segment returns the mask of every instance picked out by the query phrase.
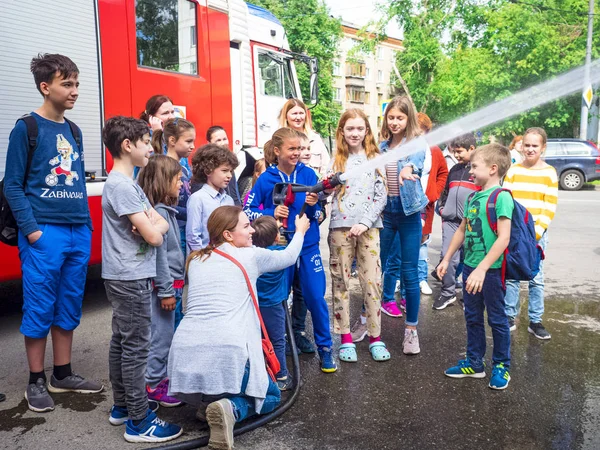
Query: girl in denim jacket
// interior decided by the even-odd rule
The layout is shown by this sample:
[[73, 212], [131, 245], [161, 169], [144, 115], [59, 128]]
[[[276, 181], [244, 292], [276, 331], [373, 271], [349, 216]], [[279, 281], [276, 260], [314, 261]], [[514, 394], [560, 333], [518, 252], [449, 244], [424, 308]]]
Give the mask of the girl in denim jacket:
[[418, 272], [418, 261], [422, 229], [421, 210], [427, 205], [428, 200], [419, 181], [428, 145], [422, 137], [414, 107], [407, 97], [401, 96], [394, 98], [386, 107], [380, 136], [385, 140], [380, 145], [380, 151], [385, 152], [414, 139], [419, 141], [421, 149], [405, 158], [387, 164], [385, 168], [386, 172], [388, 192], [387, 202], [383, 215], [383, 229], [380, 234], [381, 242], [381, 259], [383, 271], [383, 289], [382, 312], [399, 318], [402, 314], [397, 305], [394, 297], [396, 282], [401, 276], [403, 287], [406, 293], [406, 326], [403, 347], [404, 354], [416, 354], [420, 352], [417, 329], [420, 295]]

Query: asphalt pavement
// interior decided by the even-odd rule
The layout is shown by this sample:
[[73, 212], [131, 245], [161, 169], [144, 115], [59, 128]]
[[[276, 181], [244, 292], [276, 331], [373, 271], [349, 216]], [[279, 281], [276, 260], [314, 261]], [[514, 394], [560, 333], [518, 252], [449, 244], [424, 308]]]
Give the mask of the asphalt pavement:
[[[526, 290], [521, 290], [524, 303], [512, 341], [512, 379], [507, 391], [493, 391], [487, 387], [488, 379], [451, 379], [444, 376], [442, 371], [464, 356], [466, 337], [461, 306], [452, 306], [442, 311], [433, 311], [431, 306], [440, 285], [430, 280], [434, 296], [422, 296], [419, 329], [421, 354], [409, 357], [402, 354], [404, 320], [384, 316], [382, 337], [392, 354], [390, 362], [375, 363], [368, 353], [368, 340], [358, 344], [359, 363], [339, 363], [338, 373], [328, 375], [320, 372], [317, 357], [301, 355], [302, 389], [296, 404], [278, 420], [236, 439], [237, 449], [448, 449], [482, 448], [496, 449], [600, 449], [600, 285], [597, 279], [600, 262], [600, 190], [587, 189], [579, 192], [560, 192], [558, 211], [550, 230], [545, 268], [546, 280], [546, 311], [543, 322], [552, 334], [551, 341], [539, 341], [527, 332]], [[18, 330], [20, 319], [20, 283], [0, 284], [0, 392], [7, 394], [7, 400], [0, 404], [0, 449], [79, 449], [150, 448], [126, 443], [122, 438], [123, 428], [110, 426], [107, 419], [112, 402], [108, 373], [108, 345], [110, 337], [110, 310], [97, 269], [92, 269], [87, 286], [82, 323], [76, 332], [72, 367], [80, 374], [100, 380], [107, 386], [105, 392], [93, 395], [55, 394], [56, 411], [39, 415], [28, 410], [23, 396], [28, 373], [22, 337]], [[193, 408], [184, 407], [159, 410], [159, 416], [183, 425], [185, 433], [177, 442], [205, 435], [207, 429], [195, 420]], [[437, 261], [441, 244], [440, 224], [436, 221], [430, 255], [431, 261]], [[352, 320], [358, 315], [361, 301], [358, 281], [353, 279]], [[45, 369], [49, 375], [52, 367], [51, 347], [49, 342]], [[321, 245], [325, 265], [329, 256], [324, 236]], [[491, 355], [491, 334], [488, 329], [488, 375]]]

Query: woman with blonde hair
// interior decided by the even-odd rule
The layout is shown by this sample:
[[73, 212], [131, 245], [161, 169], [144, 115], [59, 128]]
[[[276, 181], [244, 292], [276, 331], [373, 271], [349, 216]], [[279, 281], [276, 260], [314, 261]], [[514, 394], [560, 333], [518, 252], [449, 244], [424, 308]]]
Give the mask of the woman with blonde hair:
[[300, 99], [289, 99], [284, 105], [279, 115], [279, 122], [281, 127], [288, 127], [304, 133], [308, 137], [311, 150], [311, 158], [308, 166], [314, 169], [320, 177], [324, 175], [329, 164], [330, 160], [329, 152], [322, 139], [319, 134], [315, 132], [312, 126], [312, 122], [306, 106]]

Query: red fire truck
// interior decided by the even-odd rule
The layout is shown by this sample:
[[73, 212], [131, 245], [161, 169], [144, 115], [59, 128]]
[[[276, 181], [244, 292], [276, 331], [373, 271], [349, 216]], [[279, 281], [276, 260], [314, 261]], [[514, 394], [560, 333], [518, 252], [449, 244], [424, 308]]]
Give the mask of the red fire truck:
[[[39, 53], [62, 53], [73, 59], [80, 69], [80, 91], [76, 107], [66, 115], [81, 127], [85, 145], [88, 195], [94, 227], [91, 264], [101, 263], [101, 196], [105, 177], [112, 166], [111, 158], [102, 146], [101, 135], [104, 120], [115, 115], [138, 116], [144, 109], [146, 100], [154, 94], [164, 94], [172, 98], [178, 113], [195, 123], [197, 131], [197, 147], [204, 143], [204, 132], [212, 125], [221, 125], [228, 131], [231, 144], [241, 163], [237, 171], [238, 179], [248, 175], [251, 159], [277, 128], [277, 117], [286, 98], [301, 97], [293, 60], [297, 59], [308, 65], [311, 75], [311, 102], [316, 102], [317, 88], [316, 81], [317, 65], [315, 60], [289, 51], [284, 29], [279, 21], [268, 11], [240, 0], [21, 0], [3, 2], [0, 12], [0, 107], [3, 113], [0, 117], [0, 178], [4, 176], [8, 138], [17, 117], [37, 108], [42, 103], [29, 72], [30, 59]], [[21, 276], [17, 249], [0, 243], [0, 281], [15, 279]]]

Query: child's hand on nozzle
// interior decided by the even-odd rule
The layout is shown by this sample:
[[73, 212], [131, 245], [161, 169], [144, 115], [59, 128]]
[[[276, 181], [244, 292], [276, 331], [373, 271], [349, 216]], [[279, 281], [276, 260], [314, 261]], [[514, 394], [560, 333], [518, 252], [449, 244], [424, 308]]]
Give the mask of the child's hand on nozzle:
[[161, 308], [166, 311], [174, 311], [176, 306], [176, 301], [175, 297], [169, 297], [167, 298], [162, 298], [161, 301]]
[[310, 206], [315, 206], [318, 201], [318, 194], [314, 193], [308, 193], [306, 196], [305, 202]]
[[289, 208], [286, 206], [282, 205], [278, 205], [275, 209], [274, 213], [274, 217], [277, 219], [284, 219], [289, 217]]
[[436, 269], [436, 272], [439, 278], [442, 279], [445, 275], [447, 273], [448, 265], [449, 265], [448, 261], [444, 260], [442, 260]]
[[364, 233], [364, 232], [368, 230], [368, 228], [366, 225], [362, 224], [359, 223], [351, 227], [349, 231], [349, 236], [352, 237], [357, 237]]
[[295, 222], [295, 228], [296, 232], [301, 232], [299, 233], [305, 234], [308, 230], [310, 226], [310, 222], [306, 214], [301, 215], [303, 216], [297, 216]]

